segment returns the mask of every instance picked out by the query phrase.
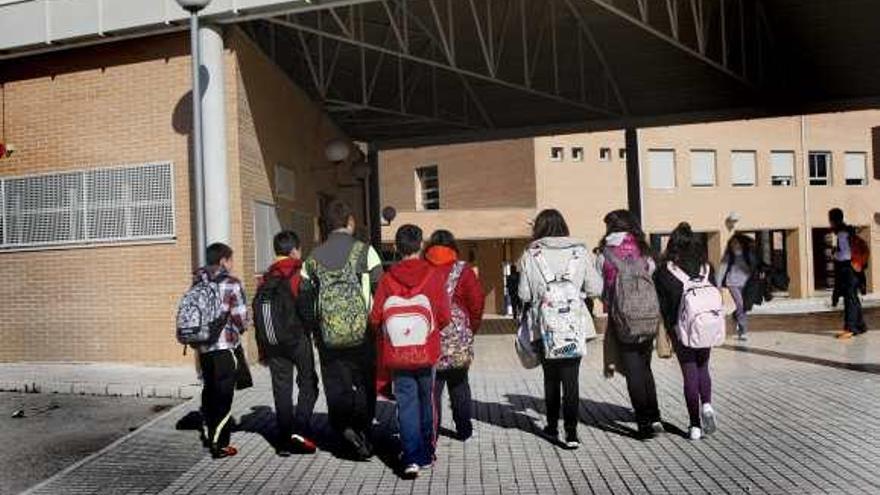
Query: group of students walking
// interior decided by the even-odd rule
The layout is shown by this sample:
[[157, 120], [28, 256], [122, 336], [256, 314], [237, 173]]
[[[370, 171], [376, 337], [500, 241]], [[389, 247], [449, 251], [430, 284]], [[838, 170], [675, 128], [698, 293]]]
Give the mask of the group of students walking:
[[[270, 368], [278, 429], [275, 445], [278, 455], [316, 452], [311, 418], [320, 390], [314, 348], [318, 353], [330, 425], [357, 459], [373, 456], [372, 434], [377, 397], [396, 400], [402, 475], [412, 479], [433, 465], [443, 389], [448, 389], [457, 437], [464, 442], [473, 435], [471, 393], [467, 372], [474, 358], [474, 337], [481, 325], [485, 296], [474, 268], [460, 259], [454, 235], [446, 230], [435, 231], [425, 244], [422, 230], [413, 224], [400, 226], [394, 240], [399, 261], [385, 272], [377, 251], [353, 237], [356, 223], [351, 208], [342, 201], [332, 201], [322, 215], [330, 236], [303, 261], [298, 235], [283, 230], [274, 237], [275, 262], [264, 275], [249, 309], [241, 282], [231, 275], [233, 251], [222, 243], [207, 247], [207, 266], [197, 271], [193, 285], [179, 304], [177, 340], [198, 350], [203, 381], [202, 408], [205, 441], [215, 459], [237, 454], [230, 444], [231, 410], [237, 374], [242, 361], [241, 336], [252, 320], [261, 362]], [[609, 378], [620, 372], [625, 378], [640, 437], [646, 440], [664, 431], [651, 364], [654, 351], [663, 359], [676, 355], [682, 371], [691, 440], [697, 440], [717, 429], [709, 364], [711, 349], [725, 341], [725, 317], [720, 287], [728, 287], [737, 306], [735, 317], [738, 338], [746, 338], [748, 289], [757, 272], [754, 252], [747, 236], [733, 236], [716, 274], [701, 237], [685, 222], [674, 228], [663, 253], [653, 253], [636, 218], [627, 210], [612, 211], [603, 219], [608, 231], [594, 250], [572, 237], [561, 213], [550, 208], [539, 213], [533, 223], [532, 240], [519, 259], [516, 295], [521, 307], [515, 350], [526, 368], [543, 368], [547, 422], [541, 433], [570, 450], [578, 448], [579, 370], [588, 340], [596, 336], [590, 300], [600, 297], [609, 320], [604, 340], [604, 375]], [[865, 325], [847, 310], [847, 324], [855, 333]], [[292, 403], [294, 370], [299, 399]], [[850, 291], [842, 294], [848, 305], [853, 304]], [[559, 440], [560, 411], [565, 437]]]

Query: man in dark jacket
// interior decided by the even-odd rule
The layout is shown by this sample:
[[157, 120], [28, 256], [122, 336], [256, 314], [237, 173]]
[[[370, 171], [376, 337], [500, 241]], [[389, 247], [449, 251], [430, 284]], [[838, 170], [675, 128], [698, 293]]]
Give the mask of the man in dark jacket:
[[[318, 379], [315, 368], [312, 334], [315, 325], [314, 304], [314, 293], [310, 283], [303, 283], [300, 273], [302, 267], [299, 236], [291, 231], [282, 231], [276, 235], [273, 242], [276, 260], [264, 275], [255, 300], [255, 315], [259, 336], [261, 324], [271, 328], [270, 338], [258, 338], [260, 360], [270, 368], [279, 434], [276, 449], [278, 455], [285, 457], [293, 453], [315, 453], [316, 444], [309, 438], [314, 407], [318, 396]], [[274, 328], [267, 310], [263, 311], [263, 295], [274, 284], [289, 284], [289, 293], [293, 298], [292, 304], [283, 307], [292, 314], [282, 316], [286, 328]], [[294, 366], [297, 374], [296, 379], [298, 398], [295, 414], [292, 398]], [[289, 294], [286, 287], [282, 294]]]

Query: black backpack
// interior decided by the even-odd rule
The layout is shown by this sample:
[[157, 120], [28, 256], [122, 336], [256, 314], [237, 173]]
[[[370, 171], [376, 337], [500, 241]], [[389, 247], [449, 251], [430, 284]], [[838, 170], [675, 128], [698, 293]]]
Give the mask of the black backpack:
[[261, 349], [266, 349], [270, 347], [289, 346], [295, 345], [303, 336], [303, 326], [297, 313], [296, 302], [290, 286], [290, 278], [267, 275], [262, 286], [258, 289], [253, 302], [253, 311], [257, 342]]

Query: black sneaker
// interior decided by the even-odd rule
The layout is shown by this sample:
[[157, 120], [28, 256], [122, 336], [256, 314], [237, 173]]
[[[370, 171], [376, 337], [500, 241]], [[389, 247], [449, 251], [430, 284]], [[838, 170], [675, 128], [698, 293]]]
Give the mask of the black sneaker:
[[559, 434], [557, 428], [552, 427], [548, 425], [543, 428], [542, 431], [543, 436], [553, 441], [558, 441]]
[[347, 428], [343, 433], [343, 438], [354, 448], [354, 452], [359, 460], [366, 460], [372, 457], [372, 450], [364, 436], [350, 428]]

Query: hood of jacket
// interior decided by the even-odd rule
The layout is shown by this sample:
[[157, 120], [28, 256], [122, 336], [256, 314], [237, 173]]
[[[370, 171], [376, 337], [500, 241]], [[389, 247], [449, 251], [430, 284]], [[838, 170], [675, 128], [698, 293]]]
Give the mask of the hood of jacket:
[[414, 288], [427, 279], [434, 268], [432, 264], [425, 260], [421, 259], [409, 259], [400, 262], [391, 267], [388, 273], [393, 279], [406, 288]]
[[606, 236], [605, 241], [606, 249], [610, 249], [619, 257], [634, 257], [641, 256], [641, 250], [636, 239], [632, 234], [625, 232], [616, 232]]
[[303, 264], [301, 260], [288, 257], [279, 259], [274, 263], [273, 263], [267, 271], [267, 275], [284, 278], [291, 278], [300, 273]]
[[585, 247], [585, 245], [582, 240], [570, 237], [546, 237], [533, 241], [530, 245], [530, 247], [539, 247], [549, 249], [565, 249], [578, 246]]
[[454, 249], [444, 246], [434, 246], [429, 248], [425, 255], [425, 259], [435, 266], [442, 266], [454, 263], [458, 260], [458, 254]]

